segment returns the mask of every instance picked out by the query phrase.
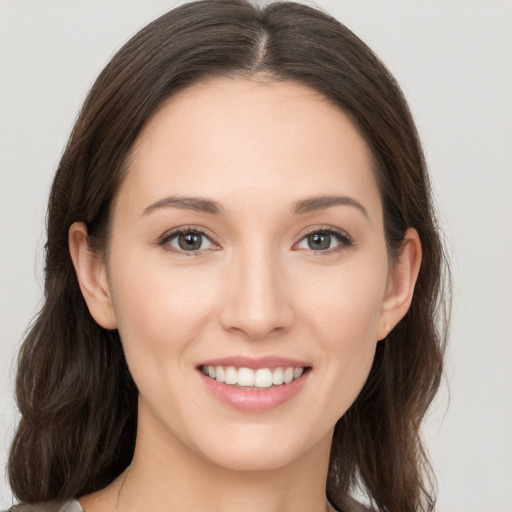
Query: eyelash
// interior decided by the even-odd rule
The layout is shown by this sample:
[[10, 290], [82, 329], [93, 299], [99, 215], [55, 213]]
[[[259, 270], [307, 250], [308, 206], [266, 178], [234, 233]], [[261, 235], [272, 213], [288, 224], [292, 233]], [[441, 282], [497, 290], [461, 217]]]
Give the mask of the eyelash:
[[[201, 256], [205, 250], [192, 251], [178, 250], [167, 245], [172, 240], [179, 235], [188, 234], [197, 234], [206, 238], [214, 245], [219, 246], [214, 238], [199, 227], [191, 226], [187, 226], [173, 230], [165, 233], [158, 239], [157, 244], [161, 246], [166, 250], [182, 256]], [[324, 228], [314, 228], [304, 234], [294, 246], [296, 246], [306, 238], [314, 234], [321, 234], [334, 235], [337, 239], [339, 243], [336, 247], [325, 250], [319, 250], [309, 249], [310, 252], [319, 256], [324, 256], [339, 252], [348, 248], [354, 245], [352, 238], [346, 232], [330, 227]]]

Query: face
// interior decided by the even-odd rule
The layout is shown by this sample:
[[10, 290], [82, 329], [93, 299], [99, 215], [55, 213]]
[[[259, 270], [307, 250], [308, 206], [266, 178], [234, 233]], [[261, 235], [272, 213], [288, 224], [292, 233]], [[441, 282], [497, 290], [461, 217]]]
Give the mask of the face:
[[170, 98], [145, 127], [136, 144], [127, 175], [115, 202], [105, 271], [113, 321], [119, 330], [128, 364], [140, 392], [139, 435], [162, 445], [180, 446], [183, 452], [231, 469], [275, 468], [288, 464], [312, 450], [328, 451], [334, 425], [355, 400], [369, 373], [378, 340], [385, 336], [386, 313], [392, 289], [392, 276], [385, 245], [381, 199], [372, 171], [370, 150], [347, 116], [312, 90], [299, 84], [224, 79], [200, 83]]

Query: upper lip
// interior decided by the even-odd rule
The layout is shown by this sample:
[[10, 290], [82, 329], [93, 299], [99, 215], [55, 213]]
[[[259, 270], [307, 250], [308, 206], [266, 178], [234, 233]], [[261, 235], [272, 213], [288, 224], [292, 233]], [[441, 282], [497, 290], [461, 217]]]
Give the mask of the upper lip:
[[238, 368], [243, 367], [253, 369], [287, 367], [304, 368], [312, 366], [307, 362], [280, 356], [265, 356], [261, 357], [235, 356], [227, 356], [203, 361], [198, 364], [198, 368], [204, 366], [232, 366]]

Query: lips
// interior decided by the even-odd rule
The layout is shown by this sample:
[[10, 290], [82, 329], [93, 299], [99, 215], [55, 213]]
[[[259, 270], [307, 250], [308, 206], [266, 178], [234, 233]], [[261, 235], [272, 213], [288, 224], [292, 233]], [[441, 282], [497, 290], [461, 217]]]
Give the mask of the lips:
[[246, 412], [260, 412], [276, 408], [293, 398], [304, 386], [310, 373], [311, 367], [307, 362], [272, 356], [260, 358], [234, 357], [205, 361], [198, 365], [197, 368], [207, 388], [217, 399], [231, 407]]

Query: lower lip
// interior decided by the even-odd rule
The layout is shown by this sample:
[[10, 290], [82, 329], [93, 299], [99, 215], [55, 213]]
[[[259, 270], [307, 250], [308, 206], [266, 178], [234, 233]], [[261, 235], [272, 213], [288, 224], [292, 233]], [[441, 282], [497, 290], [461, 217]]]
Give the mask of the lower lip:
[[200, 375], [208, 389], [221, 401], [231, 407], [246, 412], [262, 412], [274, 409], [282, 405], [290, 400], [302, 390], [308, 378], [310, 370], [304, 372], [301, 377], [289, 383], [270, 388], [253, 389], [244, 389], [222, 383], [200, 373]]

